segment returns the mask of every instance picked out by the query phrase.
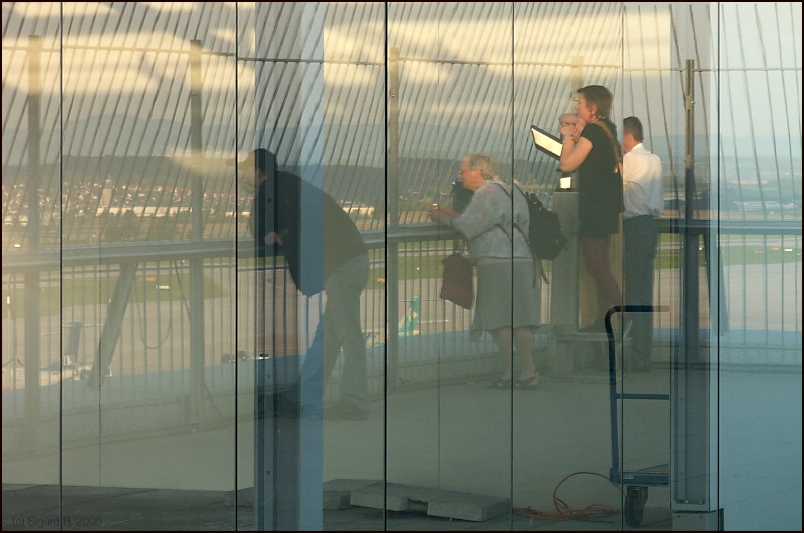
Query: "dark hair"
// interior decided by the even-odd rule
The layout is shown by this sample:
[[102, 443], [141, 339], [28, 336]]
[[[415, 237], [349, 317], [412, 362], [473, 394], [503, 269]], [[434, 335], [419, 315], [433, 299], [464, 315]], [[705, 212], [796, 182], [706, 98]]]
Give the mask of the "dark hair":
[[259, 148], [252, 151], [255, 169], [260, 169], [265, 174], [270, 176], [276, 173], [276, 156], [271, 152], [263, 148]]
[[597, 113], [600, 117], [607, 118], [610, 114], [613, 101], [613, 95], [606, 87], [598, 85], [591, 85], [577, 89], [577, 93], [584, 95], [585, 98], [588, 105], [597, 105]]
[[643, 128], [641, 121], [635, 116], [624, 118], [623, 123], [623, 133], [631, 133], [635, 141], [642, 142], [644, 137]]

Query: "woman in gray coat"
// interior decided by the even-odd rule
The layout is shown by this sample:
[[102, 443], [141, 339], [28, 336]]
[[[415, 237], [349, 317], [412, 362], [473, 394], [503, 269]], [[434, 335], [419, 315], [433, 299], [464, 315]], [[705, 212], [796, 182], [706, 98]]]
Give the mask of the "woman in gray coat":
[[[491, 383], [490, 388], [514, 388], [531, 389], [538, 387], [539, 379], [532, 357], [532, 330], [540, 325], [536, 285], [538, 281], [535, 264], [526, 237], [529, 230], [529, 212], [525, 197], [521, 190], [502, 181], [497, 174], [497, 165], [491, 157], [473, 152], [462, 159], [459, 175], [464, 187], [474, 192], [471, 202], [461, 214], [447, 208], [434, 207], [430, 213], [431, 220], [450, 226], [465, 236], [470, 255], [477, 269], [477, 293], [472, 327], [472, 331], [488, 331], [499, 348], [504, 368], [501, 378]], [[520, 377], [513, 381], [513, 349], [515, 345], [521, 361]]]

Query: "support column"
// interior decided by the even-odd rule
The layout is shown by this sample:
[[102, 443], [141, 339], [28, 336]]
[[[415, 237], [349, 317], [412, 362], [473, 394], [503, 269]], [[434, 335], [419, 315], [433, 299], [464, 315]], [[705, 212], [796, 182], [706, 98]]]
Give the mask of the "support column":
[[[190, 326], [191, 378], [189, 403], [190, 407], [190, 421], [196, 424], [203, 422], [204, 418], [205, 366], [205, 306], [203, 258], [190, 259]], [[191, 232], [193, 240], [199, 242], [203, 240], [203, 182], [202, 175], [203, 167], [202, 104], [201, 40], [192, 40], [191, 44], [190, 67], [191, 92], [190, 99], [191, 123], [192, 181], [192, 228]]]
[[[272, 353], [258, 359], [255, 368], [255, 529], [260, 530], [323, 530], [323, 364], [315, 365], [310, 362], [323, 357], [323, 336], [319, 335], [310, 345], [308, 332], [317, 326], [316, 316], [323, 300], [319, 294], [308, 298], [293, 290], [293, 294], [282, 294], [285, 303], [278, 302], [276, 290], [267, 303], [275, 312], [284, 314], [282, 321], [287, 331], [276, 332], [277, 318], [259, 319], [255, 325], [258, 337], [264, 334], [264, 343], [275, 347]], [[303, 181], [326, 190], [324, 166], [324, 149], [326, 138], [324, 94], [324, 28], [325, 6], [321, 2], [285, 4], [289, 20], [279, 29], [273, 8], [276, 4], [257, 3], [254, 8], [256, 35], [255, 50], [264, 50], [271, 46], [271, 40], [281, 35], [288, 49], [282, 53], [294, 60], [293, 67], [283, 68], [279, 78], [268, 68], [257, 70], [255, 102], [255, 148], [266, 148], [276, 153], [278, 167], [295, 168]], [[325, 236], [322, 196], [308, 192], [305, 187], [300, 197], [300, 258], [301, 278], [317, 278], [323, 274]], [[283, 113], [293, 113], [292, 130], [282, 130], [289, 122], [274, 125], [281, 134], [269, 139], [258, 132], [272, 122], [270, 117], [283, 117]], [[290, 336], [296, 349], [278, 349], [276, 333]], [[265, 317], [268, 313], [258, 312], [257, 317]], [[297, 315], [299, 309], [305, 310], [305, 315]], [[274, 98], [265, 98], [263, 94], [273, 94]]]
[[559, 217], [563, 233], [568, 239], [564, 249], [552, 262], [550, 320], [551, 330], [549, 352], [549, 365], [551, 373], [558, 375], [568, 375], [574, 372], [574, 356], [571, 345], [562, 338], [577, 331], [578, 325], [578, 304], [579, 300], [578, 287], [578, 195], [576, 191], [565, 190], [555, 192], [553, 196], [553, 210]]
[[683, 230], [683, 266], [681, 272], [681, 341], [671, 360], [671, 506], [674, 529], [718, 529], [722, 524], [722, 510], [718, 510], [717, 491], [717, 463], [718, 445], [717, 422], [717, 374], [714, 362], [715, 353], [708, 353], [700, 346], [699, 287], [699, 271], [698, 260], [700, 235], [691, 223], [695, 218], [696, 187], [694, 169], [694, 61], [686, 60], [685, 104], [686, 110], [685, 213]]
[[[399, 193], [399, 79], [399, 48], [389, 48], [388, 56], [388, 158], [386, 179], [387, 189], [387, 230], [392, 231], [398, 227], [399, 219], [398, 205]], [[399, 312], [399, 293], [398, 289], [399, 271], [399, 244], [386, 243], [386, 309], [387, 319], [386, 328], [387, 372], [389, 385], [396, 385], [398, 381], [399, 359], [399, 336], [398, 332]]]
[[[40, 109], [41, 105], [41, 90], [40, 69], [42, 40], [40, 36], [29, 36], [28, 68], [29, 82], [28, 107], [28, 180], [26, 186], [27, 221], [26, 234], [27, 246], [31, 254], [37, 253], [39, 246], [39, 185], [41, 172], [40, 159], [41, 125]], [[40, 304], [40, 274], [38, 270], [31, 270], [24, 273], [24, 286], [25, 308], [24, 314], [25, 350], [25, 430], [21, 436], [28, 447], [35, 448], [36, 430], [40, 413], [40, 345], [41, 327]]]

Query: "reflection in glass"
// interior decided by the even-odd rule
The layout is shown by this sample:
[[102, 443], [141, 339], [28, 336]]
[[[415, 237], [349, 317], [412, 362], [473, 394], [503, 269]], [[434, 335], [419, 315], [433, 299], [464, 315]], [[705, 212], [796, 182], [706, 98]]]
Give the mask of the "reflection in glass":
[[[427, 528], [558, 529], [592, 518], [600, 528], [683, 529], [684, 512], [756, 529], [800, 529], [801, 295], [801, 6], [797, 4], [512, 3], [3, 3], [3, 529], [23, 523], [56, 530], [80, 508], [88, 521], [70, 527], [159, 529], [214, 524], [216, 528], [390, 529], [423, 522]], [[658, 217], [651, 317], [651, 368], [634, 372], [641, 345], [634, 328], [616, 328], [612, 344], [605, 333], [576, 334], [596, 313], [596, 292], [578, 255], [578, 190], [558, 188], [558, 162], [532, 145], [531, 125], [559, 137], [559, 115], [573, 113], [577, 88], [603, 85], [613, 92], [612, 124], [634, 115], [643, 122], [643, 146], [661, 159], [664, 212]], [[455, 207], [455, 181], [465, 155], [477, 152], [493, 157], [503, 184], [517, 183], [559, 215], [570, 240], [563, 255], [542, 264], [547, 281], [534, 286], [540, 328], [530, 334], [539, 390], [486, 387], [501, 377], [529, 372], [515, 348], [471, 327], [479, 309], [466, 311], [438, 298], [444, 257], [466, 248], [465, 235], [430, 219], [432, 205]], [[322, 290], [302, 290], [282, 247], [255, 254], [252, 199], [230, 159], [242, 159], [257, 147], [276, 154], [278, 171], [300, 177], [301, 234], [313, 260], [299, 263], [322, 270], [347, 247], [325, 215], [335, 213], [364, 243], [355, 284], [333, 272]], [[295, 384], [305, 361], [316, 361], [315, 386], [274, 392], [273, 376], [288, 369]], [[628, 247], [612, 254], [611, 270], [628, 299], [632, 283], [618, 278], [632, 264]], [[360, 325], [355, 332], [347, 343], [326, 322], [349, 316]], [[504, 287], [500, 297], [502, 321], [514, 323], [510, 303], [521, 294]], [[269, 488], [262, 470], [275, 450], [283, 467]], [[642, 485], [616, 476], [646, 470], [665, 476]], [[485, 502], [456, 517], [455, 493]], [[350, 299], [351, 314], [333, 312], [339, 297]], [[366, 404], [366, 412], [342, 408], [346, 398]]]

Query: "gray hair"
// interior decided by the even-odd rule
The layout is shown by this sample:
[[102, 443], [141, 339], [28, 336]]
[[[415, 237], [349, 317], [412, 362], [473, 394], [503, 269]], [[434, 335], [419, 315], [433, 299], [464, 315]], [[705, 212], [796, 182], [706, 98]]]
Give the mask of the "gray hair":
[[488, 181], [494, 179], [498, 174], [498, 167], [493, 158], [485, 154], [479, 153], [472, 153], [465, 156], [462, 161], [470, 170], [480, 170], [484, 180]]

